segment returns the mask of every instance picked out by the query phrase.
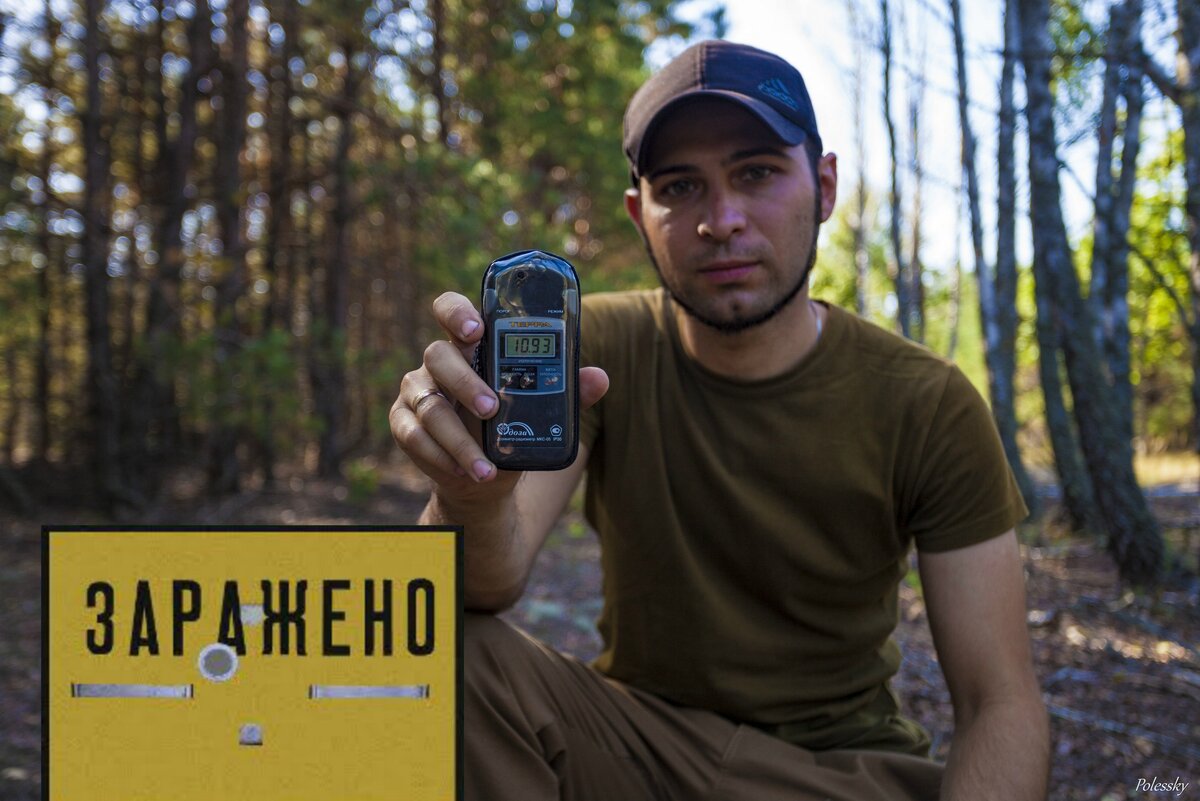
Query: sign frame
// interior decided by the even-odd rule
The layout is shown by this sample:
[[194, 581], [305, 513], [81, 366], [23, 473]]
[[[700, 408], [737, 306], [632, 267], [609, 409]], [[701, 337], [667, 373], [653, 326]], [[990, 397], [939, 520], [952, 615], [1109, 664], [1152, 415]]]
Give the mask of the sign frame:
[[50, 633], [51, 611], [51, 537], [58, 534], [85, 535], [94, 533], [135, 535], [153, 533], [187, 534], [238, 533], [360, 533], [367, 534], [436, 533], [452, 535], [454, 539], [454, 592], [452, 597], [455, 632], [454, 697], [454, 800], [463, 801], [464, 793], [464, 533], [462, 525], [307, 524], [303, 525], [190, 524], [186, 525], [64, 525], [44, 524], [41, 528], [41, 683], [41, 701], [42, 801], [51, 800], [51, 689], [57, 678], [52, 674]]

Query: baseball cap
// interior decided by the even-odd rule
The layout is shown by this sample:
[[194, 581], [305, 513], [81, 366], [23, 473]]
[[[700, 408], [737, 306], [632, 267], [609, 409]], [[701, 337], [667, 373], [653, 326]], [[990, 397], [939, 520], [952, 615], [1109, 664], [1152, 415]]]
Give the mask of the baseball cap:
[[694, 98], [714, 97], [736, 102], [754, 114], [786, 144], [797, 145], [811, 138], [820, 150], [821, 144], [814, 111], [802, 77], [797, 69], [778, 56], [750, 46], [719, 40], [709, 40], [692, 45], [650, 78], [632, 97], [625, 112], [623, 144], [635, 183], [642, 172], [652, 134], [669, 111]]

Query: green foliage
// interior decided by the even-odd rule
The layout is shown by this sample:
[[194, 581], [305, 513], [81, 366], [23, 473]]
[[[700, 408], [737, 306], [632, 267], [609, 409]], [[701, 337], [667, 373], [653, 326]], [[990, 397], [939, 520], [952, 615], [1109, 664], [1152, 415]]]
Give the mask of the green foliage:
[[348, 496], [352, 503], [361, 505], [369, 501], [379, 489], [380, 474], [373, 459], [359, 459], [350, 463], [347, 470]]
[[[162, 367], [165, 374], [177, 376], [185, 418], [200, 430], [215, 426], [231, 427], [257, 442], [269, 442], [280, 454], [290, 454], [319, 428], [319, 422], [307, 411], [297, 384], [298, 366], [295, 341], [283, 331], [273, 330], [260, 336], [244, 340], [232, 355], [223, 360], [219, 358], [215, 333], [207, 332], [170, 344], [167, 361]], [[232, 402], [219, 403], [223, 396], [233, 398]]]
[[1193, 379], [1190, 355], [1197, 343], [1191, 341], [1187, 306], [1190, 295], [1188, 268], [1188, 249], [1181, 168], [1183, 161], [1183, 132], [1172, 131], [1162, 149], [1143, 160], [1131, 215], [1130, 298], [1131, 302], [1132, 380], [1136, 387], [1135, 414], [1136, 424], [1151, 450], [1190, 446], [1191, 418], [1190, 384]]
[[1104, 37], [1087, 15], [1088, 5], [1080, 0], [1052, 0], [1050, 5], [1049, 30], [1054, 46], [1051, 69], [1055, 93], [1061, 99], [1055, 110], [1061, 130], [1060, 140], [1069, 143], [1094, 136], [1095, 101], [1098, 96], [1097, 81], [1103, 72], [1103, 62], [1100, 58], [1104, 47]]
[[448, 5], [449, 26], [445, 30], [451, 55], [447, 67], [454, 73], [453, 128], [447, 139], [417, 146], [416, 169], [447, 190], [421, 207], [429, 212], [421, 263], [437, 285], [475, 292], [483, 266], [500, 253], [537, 246], [561, 253], [576, 262], [587, 290], [626, 285], [634, 274], [645, 280], [644, 266], [631, 275], [628, 253], [641, 251], [635, 232], [624, 216], [619, 200], [629, 181], [620, 145], [621, 118], [626, 100], [646, 76], [641, 54], [654, 35], [687, 33], [686, 27], [670, 20], [671, 2], [649, 3], [582, 2], [509, 4], [498, 14], [485, 15], [470, 5]]
[[[978, 316], [978, 299], [974, 275], [964, 270], [959, 281], [957, 301], [954, 296], [954, 275], [940, 265], [931, 265], [924, 272], [926, 307], [926, 346], [938, 354], [950, 355], [951, 339], [955, 341], [953, 358], [985, 397], [987, 393], [986, 374]], [[848, 195], [835, 209], [833, 217], [823, 226], [822, 241], [812, 278], [812, 295], [851, 310], [857, 308], [854, 230], [854, 216], [857, 212], [855, 199]], [[864, 218], [864, 236], [868, 260], [865, 317], [883, 328], [896, 331], [894, 284], [888, 273], [889, 235], [881, 213], [879, 197], [868, 195]]]
[[[812, 296], [824, 299], [848, 309], [856, 309], [856, 278], [854, 228], [857, 201], [849, 194], [835, 208], [833, 217], [822, 226], [822, 237], [811, 279]], [[868, 285], [866, 292], [868, 303], [865, 316], [880, 325], [890, 328], [894, 327], [893, 315], [884, 312], [885, 299], [893, 288], [887, 273], [889, 244], [887, 231], [881, 220], [878, 198], [869, 194], [863, 224], [868, 261]]]
[[1083, 76], [1088, 67], [1098, 56], [1102, 41], [1101, 35], [1086, 15], [1085, 5], [1077, 0], [1052, 0], [1050, 5], [1049, 28], [1056, 54], [1052, 62], [1052, 72], [1057, 78], [1070, 84]]
[[919, 572], [916, 570], [910, 570], [905, 574], [904, 581], [905, 585], [915, 593], [918, 598], [923, 598], [923, 586]]

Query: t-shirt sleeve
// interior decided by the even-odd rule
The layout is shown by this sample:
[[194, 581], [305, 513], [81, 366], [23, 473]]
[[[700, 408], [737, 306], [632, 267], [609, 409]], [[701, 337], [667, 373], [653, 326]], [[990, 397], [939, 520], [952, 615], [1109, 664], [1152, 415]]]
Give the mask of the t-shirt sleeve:
[[988, 405], [957, 367], [950, 366], [940, 397], [936, 401], [922, 443], [912, 443], [917, 457], [912, 469], [914, 477], [904, 522], [905, 531], [913, 537], [919, 550], [930, 552], [947, 551], [972, 545], [1005, 533], [1026, 517], [1028, 512], [1008, 463]]

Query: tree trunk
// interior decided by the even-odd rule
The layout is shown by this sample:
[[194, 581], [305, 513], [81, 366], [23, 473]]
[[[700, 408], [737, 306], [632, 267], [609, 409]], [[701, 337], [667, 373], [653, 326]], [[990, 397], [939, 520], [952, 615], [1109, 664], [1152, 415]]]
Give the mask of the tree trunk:
[[[1026, 504], [1032, 512], [1036, 512], [1037, 500], [1033, 484], [1026, 470], [1018, 447], [1014, 392], [1016, 313], [1015, 213], [1014, 118], [1012, 95], [1014, 60], [1010, 22], [1015, 23], [1012, 13], [1006, 12], [1006, 43], [1002, 74], [998, 144], [998, 204], [997, 277], [994, 281], [984, 250], [979, 183], [976, 165], [976, 143], [968, 112], [967, 69], [959, 0], [949, 0], [956, 54], [959, 117], [962, 136], [962, 165], [966, 182], [973, 258], [978, 287], [980, 317], [992, 410], [1006, 455]], [[997, 298], [1001, 257], [1005, 260], [1005, 298], [1001, 301]], [[1002, 330], [999, 308], [1002, 301], [1008, 306], [1007, 330]]]
[[347, 64], [342, 93], [336, 112], [340, 124], [334, 160], [331, 169], [333, 184], [333, 207], [331, 216], [330, 257], [325, 271], [324, 302], [325, 341], [319, 351], [322, 367], [322, 379], [316, 402], [323, 426], [319, 444], [318, 475], [325, 477], [340, 477], [346, 434], [344, 420], [346, 409], [346, 374], [344, 341], [347, 335], [346, 322], [351, 208], [350, 163], [349, 154], [354, 140], [352, 111], [363, 72], [351, 63], [354, 53], [347, 42], [343, 50]]
[[[1178, 47], [1177, 64], [1179, 105], [1183, 122], [1186, 190], [1185, 204], [1189, 247], [1192, 302], [1192, 318], [1200, 328], [1200, 5], [1194, 0], [1179, 0], [1177, 5], [1178, 21], [1177, 41]], [[1200, 453], [1200, 343], [1193, 350], [1193, 444]]]
[[431, 0], [431, 19], [433, 39], [432, 54], [432, 72], [430, 86], [436, 106], [436, 116], [438, 128], [438, 137], [444, 146], [449, 147], [450, 123], [450, 112], [443, 74], [446, 56], [446, 40], [445, 33], [447, 26], [445, 0]]
[[[419, 363], [425, 339], [421, 323], [428, 315], [424, 300], [424, 288], [419, 263], [417, 241], [420, 229], [421, 190], [415, 181], [406, 180], [393, 208], [398, 230], [400, 256], [394, 281], [399, 285], [403, 307], [403, 327], [398, 340], [404, 343], [409, 363], [415, 364]], [[407, 167], [405, 173], [411, 172]]]
[[[924, 176], [921, 149], [921, 123], [923, 116], [925, 82], [923, 78], [917, 77], [918, 89], [911, 95], [909, 110], [911, 161], [911, 168], [913, 176], [913, 198], [911, 214], [911, 232], [908, 293], [913, 307], [911, 327], [913, 338], [920, 343], [926, 340], [925, 297], [923, 278], [923, 264], [921, 256]], [[921, 74], [927, 60], [923, 52]]]
[[101, 139], [102, 112], [101, 108], [100, 47], [99, 17], [101, 12], [101, 0], [85, 0], [84, 64], [86, 73], [86, 103], [82, 111], [84, 172], [83, 208], [84, 228], [82, 251], [84, 279], [87, 355], [86, 385], [89, 405], [90, 443], [90, 466], [102, 503], [111, 508], [125, 499], [122, 478], [123, 467], [118, 450], [120, 424], [119, 420], [116, 379], [113, 371], [109, 316], [110, 311], [107, 260], [106, 194], [108, 166], [108, 151]]
[[1129, 322], [1129, 230], [1137, 173], [1137, 161], [1140, 150], [1142, 110], [1144, 105], [1143, 75], [1135, 55], [1140, 47], [1142, 8], [1142, 0], [1126, 0], [1124, 17], [1118, 27], [1122, 34], [1121, 58], [1126, 65], [1126, 73], [1122, 83], [1122, 93], [1126, 111], [1122, 134], [1120, 177], [1117, 183], [1112, 222], [1117, 238], [1113, 245], [1111, 264], [1118, 268], [1113, 272], [1106, 304], [1108, 313], [1114, 322], [1112, 334], [1106, 341], [1106, 354], [1121, 408], [1122, 420], [1127, 426], [1127, 434], [1131, 444], [1134, 436], [1134, 392], [1131, 380], [1131, 336]]
[[[949, 340], [946, 352], [948, 360], [955, 360], [958, 344], [961, 313], [962, 263], [961, 258], [955, 257], [950, 286], [948, 319], [949, 333]], [[954, 236], [954, 243], [961, 242], [961, 222], [964, 216], [961, 199], [962, 192], [960, 186], [959, 197]]]
[[[1105, 367], [1113, 389], [1124, 442], [1131, 452], [1124, 458], [1132, 459], [1133, 423], [1133, 394], [1130, 376], [1128, 289], [1128, 231], [1139, 144], [1142, 99], [1140, 70], [1132, 63], [1140, 41], [1141, 4], [1136, 0], [1128, 0], [1111, 8], [1105, 74], [1098, 132], [1099, 142], [1096, 171], [1092, 266], [1089, 299], [1098, 325], [1095, 334], [1105, 356]], [[1124, 95], [1127, 112], [1124, 127], [1121, 169], [1116, 177], [1113, 173], [1113, 154], [1118, 132], [1117, 116], [1119, 100]]]
[[892, 40], [888, 0], [880, 0], [881, 26], [881, 49], [883, 60], [883, 111], [888, 133], [890, 166], [890, 235], [894, 261], [893, 278], [897, 301], [897, 317], [902, 335], [912, 338], [914, 316], [912, 312], [913, 301], [909, 291], [909, 270], [905, 264], [901, 236], [902, 198], [899, 171], [897, 138], [891, 107]]
[[1059, 483], [1062, 503], [1071, 529], [1102, 537], [1107, 530], [1098, 506], [1092, 482], [1082, 458], [1075, 430], [1065, 405], [1061, 377], [1060, 349], [1051, 319], [1053, 315], [1049, 298], [1040, 293], [1037, 298], [1036, 328], [1039, 347], [1039, 372], [1045, 410], [1045, 417]]
[[858, 315], [865, 316], [868, 311], [869, 255], [866, 242], [867, 226], [866, 215], [867, 197], [864, 92], [865, 76], [863, 65], [865, 58], [863, 51], [863, 39], [858, 4], [850, 3], [849, 8], [852, 19], [851, 25], [855, 41], [855, 57], [853, 69], [854, 134], [857, 169], [854, 204], [853, 239], [855, 267], [855, 307]]
[[242, 187], [239, 166], [244, 143], [247, 99], [249, 1], [231, 0], [228, 9], [230, 56], [223, 72], [223, 103], [220, 139], [216, 165], [217, 215], [222, 233], [224, 274], [218, 279], [215, 309], [217, 400], [211, 430], [208, 459], [208, 490], [215, 495], [237, 492], [241, 482], [241, 472], [237, 454], [238, 428], [234, 421], [242, 401], [237, 385], [237, 361], [242, 335], [237, 304], [243, 293], [245, 281], [245, 254], [241, 234]]
[[1094, 334], [1097, 343], [1102, 345], [1107, 338], [1106, 329], [1111, 329], [1111, 322], [1105, 317], [1105, 301], [1108, 295], [1108, 284], [1112, 270], [1110, 263], [1113, 235], [1111, 228], [1114, 203], [1112, 161], [1117, 122], [1117, 105], [1120, 83], [1119, 47], [1115, 24], [1118, 18], [1120, 5], [1115, 3], [1110, 9], [1110, 18], [1101, 104], [1097, 129], [1098, 151], [1096, 165], [1093, 234], [1093, 248], [1089, 294], [1093, 317], [1098, 324]]
[[1049, 300], [1050, 321], [1063, 352], [1084, 456], [1097, 494], [1096, 499], [1108, 529], [1108, 545], [1124, 579], [1140, 585], [1156, 582], [1162, 566], [1163, 546], [1160, 530], [1136, 481], [1126, 442], [1122, 443], [1115, 397], [1103, 374], [1101, 353], [1094, 338], [1077, 334], [1095, 330], [1089, 307], [1081, 297], [1061, 209], [1054, 121], [1054, 100], [1050, 90], [1050, 56], [1053, 48], [1048, 29], [1048, 0], [1019, 0], [1022, 48], [1026, 80], [1031, 216], [1034, 244], [1034, 268], [1037, 292]]
[[318, 227], [325, 219], [324, 209], [310, 191], [317, 168], [312, 146], [307, 137], [300, 137], [300, 171], [304, 187], [302, 213], [294, 220], [297, 243], [294, 252], [294, 295], [293, 302], [300, 311], [300, 319], [307, 317], [306, 335], [302, 343], [304, 361], [316, 422], [321, 423], [320, 405], [322, 398], [324, 377], [321, 350], [323, 339], [322, 305], [319, 300], [317, 260], [316, 256], [322, 245], [321, 238], [327, 231], [328, 225]]
[[[182, 341], [181, 273], [185, 264], [182, 237], [183, 218], [190, 205], [189, 189], [198, 133], [197, 115], [198, 83], [212, 68], [211, 13], [207, 0], [196, 0], [188, 31], [189, 70], [182, 80], [177, 110], [178, 132], [172, 140], [168, 132], [169, 109], [161, 71], [152, 71], [153, 91], [158, 111], [155, 122], [159, 176], [155, 191], [160, 211], [157, 225], [158, 263], [149, 278], [142, 357], [137, 370], [136, 405], [140, 411], [141, 436], [150, 469], [141, 479], [148, 492], [157, 493], [163, 462], [177, 455], [181, 440], [181, 426], [175, 391], [175, 365], [172, 352]], [[157, 60], [161, 66], [165, 53], [166, 30], [163, 21], [163, 1], [155, 0], [158, 23], [155, 37]]]
[[[138, 194], [142, 193], [148, 171], [143, 168], [143, 122], [145, 118], [145, 103], [144, 56], [142, 35], [139, 31], [130, 52], [124, 54], [117, 70], [116, 84], [120, 97], [128, 99], [133, 110], [116, 116], [109, 139], [115, 154], [110, 158], [114, 163], [125, 165], [130, 184]], [[136, 244], [136, 229], [141, 210], [134, 209], [135, 220], [117, 233], [125, 237], [128, 243], [122, 262], [121, 298], [116, 310], [120, 328], [119, 345], [114, 354], [114, 369], [117, 377], [120, 402], [127, 404], [137, 385], [136, 370], [138, 331], [138, 307], [142, 277]], [[126, 466], [129, 484], [146, 497], [151, 497], [157, 488], [144, 479], [158, 467], [151, 462], [147, 453], [144, 421], [132, 414], [122, 414], [119, 448]]]
[[0, 502], [7, 498], [10, 502], [9, 506], [19, 514], [30, 514], [34, 508], [34, 502], [14, 470], [7, 464], [0, 464]]
[[[293, 126], [291, 102], [293, 96], [290, 62], [298, 53], [296, 17], [298, 4], [290, 0], [275, 0], [271, 6], [272, 16], [281, 17], [284, 34], [284, 42], [277, 61], [273, 56], [271, 90], [274, 117], [279, 123], [272, 129], [269, 186], [270, 219], [265, 246], [265, 269], [270, 295], [265, 311], [264, 332], [269, 338], [277, 326], [285, 332], [290, 332], [292, 323], [288, 286], [295, 277], [285, 282], [281, 274], [290, 270], [290, 252], [285, 242], [291, 233], [291, 185], [292, 177], [291, 138]], [[273, 488], [275, 484], [275, 466], [277, 457], [274, 438], [275, 424], [274, 398], [269, 394], [265, 397], [262, 428], [256, 435], [264, 488]]]
[[0, 452], [4, 455], [0, 462], [11, 466], [15, 461], [16, 443], [19, 435], [20, 423], [24, 400], [21, 396], [18, 366], [18, 348], [11, 345], [9, 351], [5, 353], [3, 361], [5, 369], [8, 392], [8, 414], [2, 428], [3, 436]]
[[[38, 338], [35, 377], [35, 411], [37, 421], [33, 446], [34, 460], [43, 463], [47, 461], [51, 443], [50, 409], [51, 401], [51, 310], [53, 303], [51, 276], [53, 260], [50, 226], [51, 196], [50, 178], [53, 159], [53, 130], [51, 118], [48, 114], [44, 124], [40, 163], [41, 201], [38, 205], [37, 249], [42, 258], [42, 265], [37, 274], [38, 314]], [[53, 106], [54, 98], [55, 45], [60, 27], [52, 11], [50, 0], [45, 0], [43, 8], [45, 38], [49, 49], [42, 82], [44, 94], [43, 100], [48, 109]]]
[[298, 4], [289, 0], [274, 0], [271, 7], [272, 17], [281, 16], [285, 42], [277, 58], [271, 57], [271, 90], [272, 116], [278, 122], [271, 130], [270, 152], [269, 193], [270, 218], [264, 250], [264, 267], [271, 295], [265, 310], [264, 328], [268, 331], [280, 322], [288, 329], [292, 322], [284, 313], [285, 292], [280, 291], [281, 264], [286, 268], [287, 252], [284, 244], [288, 235], [290, 219], [290, 193], [292, 173], [291, 154], [291, 139], [293, 124], [291, 105], [293, 93], [289, 62], [298, 52], [294, 17]]
[[[116, 85], [119, 97], [128, 99], [133, 112], [126, 111], [115, 118], [109, 147], [115, 149], [112, 162], [126, 165], [130, 185], [140, 194], [144, 178], [142, 159], [142, 126], [145, 103], [142, 62], [144, 57], [139, 48], [134, 55], [124, 53], [116, 71]], [[126, 235], [129, 243], [122, 261], [121, 297], [118, 309], [120, 347], [114, 352], [114, 365], [119, 378], [120, 396], [126, 397], [134, 352], [134, 342], [137, 336], [137, 288], [139, 272], [134, 224], [117, 232]], [[128, 449], [130, 420], [125, 419], [122, 439]]]

